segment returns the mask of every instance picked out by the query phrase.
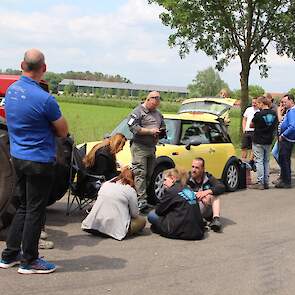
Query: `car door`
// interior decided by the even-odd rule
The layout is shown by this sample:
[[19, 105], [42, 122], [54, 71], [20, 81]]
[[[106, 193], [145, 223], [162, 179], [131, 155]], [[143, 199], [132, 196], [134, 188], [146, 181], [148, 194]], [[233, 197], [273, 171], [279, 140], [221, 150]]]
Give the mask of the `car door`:
[[[183, 120], [181, 123], [179, 140], [178, 144], [173, 146], [173, 160], [178, 167], [182, 167], [188, 171], [191, 169], [191, 164], [193, 159], [197, 157], [202, 157], [207, 162], [211, 161], [212, 155], [211, 155], [213, 151], [210, 146], [210, 141], [209, 134], [204, 132], [205, 124], [204, 122], [193, 121], [189, 121]], [[192, 140], [200, 142], [199, 144], [194, 146], [195, 145], [187, 146]]]

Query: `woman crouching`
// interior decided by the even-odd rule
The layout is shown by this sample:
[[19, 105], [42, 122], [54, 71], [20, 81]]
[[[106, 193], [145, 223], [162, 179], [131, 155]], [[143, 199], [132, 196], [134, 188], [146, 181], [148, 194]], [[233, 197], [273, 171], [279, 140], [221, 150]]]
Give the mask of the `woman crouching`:
[[195, 194], [190, 188], [186, 187], [187, 173], [174, 168], [164, 171], [164, 194], [155, 210], [150, 212], [148, 215], [148, 221], [152, 224], [151, 229], [154, 232], [168, 238], [188, 240], [199, 240], [203, 238], [204, 232], [204, 228], [203, 221]]
[[128, 167], [124, 167], [118, 177], [113, 180], [103, 183], [98, 193], [97, 199], [88, 216], [83, 220], [82, 225], [83, 230], [96, 235], [101, 233], [114, 238], [114, 239], [121, 240], [127, 235], [131, 235], [141, 230], [145, 227], [146, 221], [144, 217], [140, 216], [137, 203], [137, 195], [134, 186], [134, 176], [132, 171]]

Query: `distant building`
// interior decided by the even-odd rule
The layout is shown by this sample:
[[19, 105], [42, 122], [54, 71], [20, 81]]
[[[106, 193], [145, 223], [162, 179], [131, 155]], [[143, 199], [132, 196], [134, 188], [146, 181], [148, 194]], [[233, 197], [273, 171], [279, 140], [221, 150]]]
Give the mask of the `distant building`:
[[128, 96], [138, 96], [140, 92], [147, 92], [155, 90], [164, 93], [172, 93], [180, 97], [183, 96], [187, 96], [189, 90], [185, 87], [169, 86], [156, 85], [127, 83], [115, 82], [93, 81], [86, 80], [64, 79], [59, 84], [59, 92], [63, 92], [65, 85], [74, 85], [78, 92], [82, 92], [95, 93], [99, 89], [105, 91], [106, 93], [113, 92], [114, 95], [119, 91], [128, 91]]

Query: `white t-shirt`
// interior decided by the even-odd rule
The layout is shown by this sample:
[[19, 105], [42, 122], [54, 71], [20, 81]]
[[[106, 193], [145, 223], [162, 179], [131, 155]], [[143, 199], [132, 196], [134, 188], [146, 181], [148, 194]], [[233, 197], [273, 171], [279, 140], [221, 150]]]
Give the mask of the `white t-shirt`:
[[252, 107], [248, 107], [245, 111], [243, 115], [243, 117], [247, 118], [246, 119], [246, 122], [245, 131], [254, 131], [254, 128], [251, 128], [250, 125], [253, 118], [256, 112], [260, 111], [259, 110], [258, 108], [255, 108], [251, 106]]

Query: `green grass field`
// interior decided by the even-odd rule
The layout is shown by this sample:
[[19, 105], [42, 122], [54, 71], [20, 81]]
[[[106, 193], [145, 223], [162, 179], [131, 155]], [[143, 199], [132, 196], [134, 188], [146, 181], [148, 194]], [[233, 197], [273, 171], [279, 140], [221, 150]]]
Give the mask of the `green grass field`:
[[[89, 141], [95, 141], [103, 138], [104, 134], [111, 132], [114, 127], [127, 115], [128, 115], [133, 108], [128, 108], [105, 106], [81, 104], [64, 102], [59, 102], [63, 113], [69, 124], [71, 134], [74, 136], [76, 143], [79, 143]], [[231, 110], [231, 123], [229, 127], [229, 132], [233, 143], [238, 151], [240, 148], [240, 138], [239, 133], [240, 115], [239, 110]]]
[[108, 133], [132, 110], [128, 108], [121, 108], [105, 106], [91, 105], [69, 103], [65, 103], [59, 102], [60, 106], [63, 113], [69, 124], [70, 132], [74, 137], [76, 143], [79, 143], [87, 141], [95, 141], [99, 140], [103, 138], [104, 134]]

